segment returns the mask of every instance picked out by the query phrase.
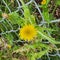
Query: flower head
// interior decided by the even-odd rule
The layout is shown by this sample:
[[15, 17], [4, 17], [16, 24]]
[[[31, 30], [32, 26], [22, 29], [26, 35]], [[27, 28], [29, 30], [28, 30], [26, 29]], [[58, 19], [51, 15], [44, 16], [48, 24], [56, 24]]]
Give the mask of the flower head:
[[36, 32], [37, 34], [35, 27], [32, 25], [27, 25], [23, 26], [20, 30], [20, 31], [19, 35], [21, 39], [30, 41], [34, 39], [33, 38], [36, 36]]
[[43, 5], [46, 4], [46, 0], [42, 0], [41, 4]]
[[7, 48], [11, 48], [11, 45], [7, 44]]

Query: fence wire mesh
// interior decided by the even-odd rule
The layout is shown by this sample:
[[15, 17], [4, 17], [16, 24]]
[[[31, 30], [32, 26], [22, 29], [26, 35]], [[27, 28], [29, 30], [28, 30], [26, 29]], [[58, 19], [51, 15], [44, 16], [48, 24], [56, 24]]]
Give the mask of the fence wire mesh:
[[[4, 31], [0, 31], [0, 36], [2, 36], [6, 34], [14, 33], [17, 37], [19, 37], [17, 33], [19, 31], [20, 27], [19, 25], [16, 30], [15, 28], [14, 30], [14, 28], [10, 21], [6, 19], [3, 17], [4, 18], [0, 19], [0, 25], [4, 26], [2, 27], [6, 29]], [[8, 13], [11, 13], [15, 11], [18, 12], [20, 11], [23, 15], [24, 14], [22, 9], [20, 8], [22, 8], [21, 4], [19, 0], [15, 0], [15, 3], [18, 5], [14, 8], [13, 9], [12, 11], [11, 8], [6, 2], [6, 0], [0, 0], [0, 5], [2, 5], [0, 6], [5, 5], [2, 7], [7, 8]], [[26, 5], [30, 6], [28, 5], [33, 4], [34, 4], [36, 9], [37, 9], [39, 13], [42, 18], [42, 20], [39, 24], [39, 26], [40, 26], [44, 25], [46, 28], [45, 24], [48, 23], [44, 20], [44, 16], [42, 14], [41, 10], [38, 5], [35, 1], [36, 0], [28, 0], [30, 1], [26, 2]], [[47, 60], [51, 60], [51, 57], [56, 57], [57, 55], [60, 59], [60, 54], [59, 50], [56, 50], [55, 53], [50, 53], [52, 54], [47, 53], [46, 56], [47, 56]], [[57, 20], [51, 20], [50, 23], [55, 23], [60, 22], [60, 19], [55, 19]], [[4, 12], [3, 9], [0, 8], [0, 12]], [[8, 27], [4, 24], [7, 23], [8, 25]], [[47, 30], [49, 37], [50, 35], [50, 34]], [[57, 46], [55, 44], [54, 46], [57, 48]], [[14, 0], [9, 0], [9, 2], [12, 1]], [[46, 43], [50, 43], [48, 42], [43, 42]], [[9, 26], [10, 29], [8, 29]], [[1, 27], [0, 30], [2, 29]], [[19, 39], [18, 41], [20, 41]], [[42, 58], [41, 60], [43, 60]], [[39, 22], [39, 21], [38, 20], [38, 22]], [[48, 27], [49, 27], [49, 26], [48, 25]]]

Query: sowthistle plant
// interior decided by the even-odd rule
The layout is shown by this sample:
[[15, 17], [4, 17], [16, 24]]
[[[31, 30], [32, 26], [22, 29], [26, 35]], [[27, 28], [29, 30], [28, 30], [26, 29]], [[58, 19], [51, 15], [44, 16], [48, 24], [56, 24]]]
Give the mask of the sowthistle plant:
[[[55, 40], [53, 37], [48, 35], [47, 31], [50, 31], [52, 34], [53, 31], [57, 31], [56, 30], [49, 28], [45, 28], [43, 25], [42, 27], [37, 24], [35, 18], [35, 16], [31, 14], [29, 9], [27, 5], [26, 6], [22, 0], [19, 1], [22, 3], [22, 8], [24, 12], [24, 14], [20, 16], [17, 12], [13, 12], [6, 15], [4, 16], [8, 16], [6, 18], [7, 21], [8, 19], [9, 23], [11, 23], [13, 26], [14, 28], [14, 25], [17, 26], [15, 25], [20, 26], [19, 29], [18, 33], [17, 31], [18, 37], [17, 39], [19, 39], [21, 41], [28, 42], [23, 44], [25, 45], [21, 46], [16, 46], [18, 45], [13, 44], [14, 36], [16, 39], [16, 35], [15, 37], [14, 33], [11, 33], [3, 35], [8, 41], [8, 44], [12, 45], [10, 46], [8, 45], [10, 49], [11, 54], [13, 52], [14, 53], [18, 53], [22, 56], [24, 56], [28, 58], [28, 60], [35, 60], [42, 57], [44, 55], [48, 52], [52, 50], [52, 49], [56, 49], [55, 50], [57, 49], [53, 46], [53, 48], [49, 45], [52, 44], [50, 45], [56, 44], [60, 44], [60, 42]], [[46, 21], [50, 20], [50, 18], [47, 10], [45, 9], [47, 9], [46, 0], [43, 0], [41, 4], [43, 5], [41, 7], [43, 8], [43, 12], [42, 13]], [[5, 27], [2, 27], [1, 23], [0, 26], [2, 32], [7, 31], [3, 28]], [[6, 22], [5, 21], [4, 25], [5, 23], [8, 28], [10, 31], [11, 26], [10, 28]], [[50, 43], [48, 44], [43, 43], [43, 39], [45, 42], [46, 40]], [[13, 45], [15, 45], [14, 47], [10, 47]], [[16, 26], [15, 29], [18, 29]], [[15, 40], [17, 41], [19, 40]], [[49, 3], [49, 0], [48, 1]], [[46, 16], [47, 15], [49, 16]]]

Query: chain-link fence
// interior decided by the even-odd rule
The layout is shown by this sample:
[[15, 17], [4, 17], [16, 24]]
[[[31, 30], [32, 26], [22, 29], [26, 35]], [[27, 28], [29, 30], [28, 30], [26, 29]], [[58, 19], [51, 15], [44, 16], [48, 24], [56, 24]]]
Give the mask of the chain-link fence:
[[[6, 29], [2, 32], [1, 30], [0, 32], [0, 36], [2, 36], [6, 34], [14, 33], [17, 37], [19, 37], [17, 33], [19, 31], [20, 27], [19, 25], [16, 30], [15, 28], [14, 30], [14, 28], [9, 20], [8, 20], [3, 17], [4, 18], [0, 19], [0, 25], [4, 26], [2, 27]], [[14, 0], [15, 1], [15, 2], [17, 5], [15, 8], [14, 7], [12, 11], [11, 8], [6, 2], [6, 0], [0, 0], [0, 5], [5, 8], [7, 9], [8, 13], [11, 13], [15, 11], [15, 12], [19, 12], [20, 11], [23, 15], [23, 10], [20, 8], [22, 8], [21, 4], [19, 0]], [[44, 16], [42, 14], [41, 10], [38, 5], [34, 0], [29, 0], [31, 1], [26, 2], [26, 5], [30, 6], [28, 5], [33, 4], [34, 4], [36, 9], [38, 10], [39, 14], [42, 18], [42, 20], [39, 24], [39, 26], [40, 26], [44, 25], [44, 27], [47, 22], [44, 20]], [[51, 54], [48, 53], [46, 54], [47, 58], [46, 60], [52, 60], [51, 57], [56, 57], [60, 58], [60, 55], [59, 50], [56, 50], [55, 53], [51, 53]], [[51, 20], [50, 23], [55, 23], [60, 22], [60, 19], [55, 19], [57, 20]], [[3, 9], [0, 8], [0, 12], [4, 12]], [[50, 34], [47, 30], [49, 37], [50, 35]], [[8, 27], [4, 24], [7, 23]], [[55, 44], [54, 46], [57, 48], [57, 46]], [[11, 0], [8, 2], [13, 1], [13, 0], [12, 0]], [[43, 42], [46, 43], [50, 43], [48, 42]], [[9, 26], [10, 29], [8, 29]], [[1, 27], [0, 30], [2, 29]], [[20, 41], [19, 39], [18, 41]], [[42, 58], [41, 60], [43, 60]], [[3, 5], [5, 6], [2, 6]], [[44, 57], [44, 59], [45, 59], [45, 58]]]

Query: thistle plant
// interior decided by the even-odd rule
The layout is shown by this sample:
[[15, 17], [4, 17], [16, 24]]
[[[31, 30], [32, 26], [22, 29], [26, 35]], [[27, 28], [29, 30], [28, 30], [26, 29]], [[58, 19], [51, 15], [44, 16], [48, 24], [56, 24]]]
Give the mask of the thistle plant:
[[[37, 18], [32, 14], [31, 13], [28, 6], [22, 1], [24, 0], [20, 0], [21, 6], [22, 4], [23, 15], [22, 15], [15, 11], [11, 13], [7, 14], [3, 13], [5, 14], [2, 14], [4, 19], [6, 20], [4, 21], [7, 21], [7, 22], [3, 22], [5, 23], [8, 28], [8, 30], [14, 29], [12, 30], [14, 30], [18, 29], [17, 33], [17, 37], [14, 33], [11, 33], [7, 34], [9, 33], [2, 35], [8, 42], [6, 43], [8, 43], [6, 48], [8, 49], [5, 51], [9, 52], [10, 52], [10, 57], [11, 59], [9, 60], [13, 60], [16, 59], [12, 57], [12, 54], [16, 53], [17, 54], [18, 53], [20, 58], [22, 56], [26, 58], [26, 60], [35, 60], [39, 58], [41, 58], [45, 55], [53, 50], [56, 50], [58, 48], [54, 47], [54, 44], [60, 44], [60, 42], [55, 40], [55, 38], [53, 38], [50, 34], [49, 36], [48, 31], [52, 34], [53, 32], [57, 32], [56, 31], [55, 29], [48, 28], [44, 26], [40, 26], [39, 23], [38, 25], [35, 18]], [[42, 14], [44, 17], [45, 20], [49, 25], [50, 21], [49, 19], [50, 19], [48, 11], [45, 9], [48, 9], [47, 6], [50, 0], [46, 1], [48, 0], [44, 0], [40, 3], [42, 4], [41, 7], [43, 9]], [[0, 25], [1, 31], [4, 32], [6, 31], [2, 25], [1, 23]], [[15, 44], [19, 41], [20, 43], [22, 40], [22, 44], [24, 45], [20, 46], [19, 44], [19, 46]], [[6, 23], [8, 22], [12, 25], [14, 27], [12, 28]], [[45, 43], [44, 42], [45, 40], [46, 42], [46, 39], [49, 44]], [[1, 53], [3, 54], [3, 50]], [[2, 56], [5, 58], [7, 57]], [[4, 41], [5, 43], [7, 42], [5, 41]], [[7, 56], [9, 54], [8, 52]], [[52, 48], [51, 46], [52, 44]], [[49, 16], [46, 16], [47, 15]], [[8, 50], [9, 48], [9, 51]]]

